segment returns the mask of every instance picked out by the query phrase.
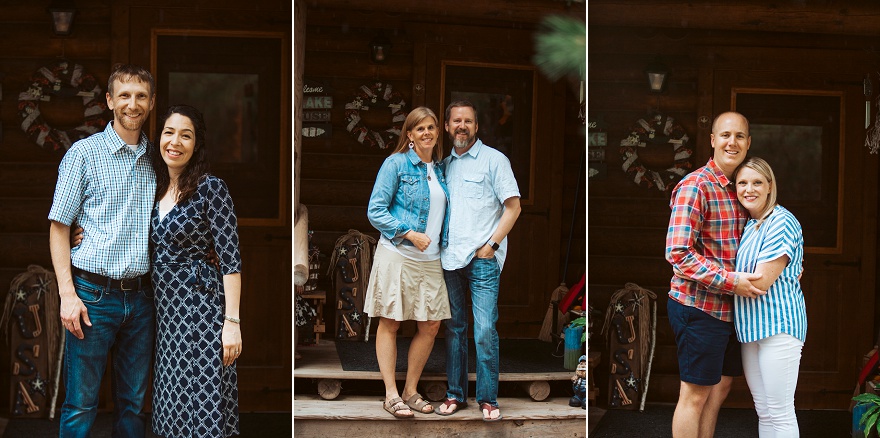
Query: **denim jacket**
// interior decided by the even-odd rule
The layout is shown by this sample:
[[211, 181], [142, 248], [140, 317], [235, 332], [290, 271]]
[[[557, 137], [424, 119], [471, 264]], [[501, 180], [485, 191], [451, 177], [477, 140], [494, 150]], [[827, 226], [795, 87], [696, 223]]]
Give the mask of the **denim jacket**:
[[[367, 215], [370, 222], [382, 235], [396, 245], [402, 244], [412, 246], [411, 242], [402, 236], [410, 230], [422, 233], [426, 231], [430, 202], [429, 188], [427, 178], [427, 166], [412, 149], [404, 153], [395, 153], [386, 158], [378, 173], [369, 201]], [[442, 228], [440, 245], [443, 249], [447, 246], [449, 207], [449, 194], [444, 175], [440, 167], [440, 163], [434, 162], [434, 174], [447, 197], [447, 205]]]

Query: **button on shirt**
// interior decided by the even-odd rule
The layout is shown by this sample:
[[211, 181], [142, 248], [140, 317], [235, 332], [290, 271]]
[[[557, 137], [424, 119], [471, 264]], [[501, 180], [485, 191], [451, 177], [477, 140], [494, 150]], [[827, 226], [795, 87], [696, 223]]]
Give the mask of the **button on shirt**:
[[[503, 153], [484, 144], [479, 139], [464, 155], [459, 155], [454, 147], [450, 156], [444, 160], [446, 179], [450, 195], [448, 246], [440, 251], [443, 270], [454, 270], [467, 266], [473, 258], [477, 250], [485, 245], [499, 225], [504, 209], [503, 202], [511, 197], [521, 197], [509, 160]], [[494, 253], [500, 269], [503, 267], [506, 256], [507, 237], [499, 242], [500, 248]]]
[[707, 165], [687, 175], [673, 190], [670, 206], [672, 210], [667, 234], [665, 256], [673, 268], [669, 297], [686, 306], [694, 307], [720, 320], [728, 322], [733, 322], [733, 300], [736, 254], [744, 224], [748, 217], [746, 210], [739, 204], [733, 184], [724, 174], [711, 158]]
[[150, 215], [155, 195], [155, 177], [148, 152], [149, 144], [146, 136], [142, 132], [136, 149], [129, 148], [113, 129], [113, 122], [107, 124], [105, 130], [74, 143], [62, 159], [52, 205], [48, 218], [68, 226], [75, 223], [84, 228], [83, 243], [70, 251], [73, 266], [94, 273], [116, 279], [135, 277], [149, 272], [149, 235]]

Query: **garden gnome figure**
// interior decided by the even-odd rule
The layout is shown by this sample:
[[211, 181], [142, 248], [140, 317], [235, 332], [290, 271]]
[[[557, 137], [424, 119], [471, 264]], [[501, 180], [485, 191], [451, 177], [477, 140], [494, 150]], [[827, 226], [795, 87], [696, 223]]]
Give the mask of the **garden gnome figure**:
[[581, 407], [582, 409], [586, 409], [587, 402], [586, 401], [586, 381], [587, 365], [586, 354], [579, 357], [579, 362], [576, 369], [575, 374], [572, 378], [573, 384], [572, 386], [574, 393], [568, 404], [573, 407]]

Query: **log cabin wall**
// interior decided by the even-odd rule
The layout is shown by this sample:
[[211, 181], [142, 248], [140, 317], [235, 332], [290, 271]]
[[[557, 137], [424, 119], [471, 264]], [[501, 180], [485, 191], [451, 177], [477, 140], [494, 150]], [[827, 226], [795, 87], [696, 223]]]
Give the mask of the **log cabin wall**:
[[[705, 164], [711, 155], [709, 126], [697, 122], [702, 115], [711, 118], [730, 107], [731, 86], [760, 83], [762, 88], [832, 90], [846, 96], [848, 116], [856, 123], [847, 122], [842, 155], [848, 163], [845, 172], [863, 180], [841, 176], [840, 184], [857, 187], [852, 197], [843, 201], [843, 228], [855, 230], [853, 238], [844, 237], [841, 254], [853, 253], [853, 260], [840, 278], [825, 269], [837, 269], [839, 260], [810, 261], [823, 255], [808, 251], [802, 283], [806, 293], [809, 325], [797, 395], [798, 408], [846, 409], [862, 357], [875, 343], [877, 312], [873, 310], [876, 302], [877, 157], [865, 149], [864, 113], [861, 80], [869, 73], [877, 85], [877, 30], [868, 21], [855, 19], [856, 11], [824, 6], [808, 7], [796, 15], [791, 7], [770, 8], [758, 3], [695, 5], [672, 2], [650, 6], [635, 2], [596, 2], [590, 3], [588, 37], [588, 116], [607, 137], [604, 162], [607, 172], [588, 179], [588, 283], [590, 304], [606, 313], [611, 294], [629, 281], [656, 292], [658, 299], [657, 345], [647, 402], [677, 402], [679, 385], [676, 349], [665, 309], [672, 269], [663, 257], [669, 216], [669, 193], [637, 185], [621, 168], [620, 143], [637, 119], [656, 112], [673, 117], [687, 132], [694, 152], [691, 171]], [[653, 94], [648, 90], [644, 68], [659, 58], [670, 68], [670, 82], [665, 93]], [[590, 348], [602, 351], [603, 359], [597, 374], [600, 399], [607, 402], [608, 351], [598, 323], [594, 327]], [[751, 398], [744, 379], [737, 379], [725, 406], [751, 407]], [[654, 150], [641, 154], [649, 168], [667, 168], [673, 163], [672, 150]], [[839, 329], [850, 319], [858, 319], [860, 329]], [[804, 228], [825, 226], [801, 219]], [[731, 82], [724, 81], [732, 72], [744, 72]], [[847, 283], [850, 275], [859, 277], [855, 284]], [[860, 11], [873, 18], [879, 11]]]
[[[465, 53], [476, 47], [491, 46], [488, 42], [507, 31], [533, 31], [542, 17], [550, 12], [583, 18], [584, 5], [566, 6], [563, 2], [529, 1], [512, 5], [497, 1], [482, 2], [463, 9], [440, 9], [432, 4], [395, 1], [348, 1], [345, 8], [329, 1], [309, 1], [305, 42], [304, 81], [322, 85], [332, 98], [332, 134], [326, 138], [302, 138], [302, 165], [296, 180], [301, 202], [309, 209], [309, 227], [314, 231], [313, 242], [325, 254], [329, 254], [336, 239], [352, 228], [379, 238], [366, 216], [366, 206], [379, 168], [392, 149], [383, 150], [359, 144], [346, 130], [344, 106], [360, 86], [380, 82], [389, 84], [403, 95], [409, 109], [426, 103], [442, 118], [444, 108], [434, 108], [430, 102], [439, 100], [439, 91], [428, 89], [422, 94], [414, 90], [415, 78], [424, 75], [425, 54], [419, 51], [420, 40], [416, 35], [424, 28], [434, 29], [438, 40], [454, 41], [457, 27], [477, 29], [468, 42], [457, 47]], [[552, 252], [543, 254], [540, 264], [518, 267], [533, 272], [550, 271], [546, 279], [522, 292], [533, 302], [541, 302], [540, 309], [527, 317], [505, 318], [505, 311], [501, 312], [502, 337], [537, 337], [551, 291], [559, 284], [573, 216], [575, 221], [571, 253], [565, 280], [571, 286], [585, 271], [585, 187], [581, 182], [577, 211], [573, 212], [581, 152], [584, 143], [583, 126], [578, 120], [577, 83], [552, 84], [552, 91], [538, 109], [558, 133], [538, 140], [539, 152], [553, 158], [540, 164], [550, 171], [547, 181], [552, 198], [540, 214], [546, 215], [552, 240], [546, 247]], [[377, 65], [370, 62], [368, 44], [381, 31], [393, 44], [385, 64]], [[541, 234], [530, 236], [522, 215], [510, 237], [519, 236], [514, 251], [527, 252], [531, 242], [542, 246]], [[389, 124], [388, 110], [360, 111], [368, 127], [382, 127]], [[496, 48], [530, 56], [531, 44], [515, 48], [501, 45]], [[414, 328], [404, 325], [403, 334], [411, 333]], [[505, 273], [515, 274], [516, 269], [505, 266]], [[331, 290], [325, 279], [324, 287]]]
[[[21, 131], [17, 99], [19, 93], [28, 90], [31, 75], [41, 67], [54, 64], [63, 56], [95, 75], [104, 93], [111, 66], [116, 62], [131, 62], [150, 68], [150, 29], [156, 27], [191, 29], [286, 32], [286, 47], [290, 49], [291, 5], [287, 2], [256, 0], [243, 4], [233, 0], [187, 2], [184, 7], [178, 1], [154, 2], [148, 7], [125, 1], [79, 0], [72, 35], [68, 37], [53, 37], [46, 1], [4, 3], [0, 15], [0, 83], [2, 90], [0, 105], [0, 242], [0, 290], [4, 294], [11, 279], [34, 263], [52, 270], [48, 244], [48, 214], [57, 177], [57, 169], [64, 152], [42, 149]], [[277, 226], [240, 226], [244, 271], [243, 276], [242, 313], [245, 353], [238, 362], [241, 411], [289, 411], [291, 396], [291, 328], [290, 202], [279, 206], [287, 221]], [[52, 102], [44, 102], [40, 108], [45, 119], [51, 126], [70, 128], [82, 124], [83, 110], [80, 98], [53, 98]], [[8, 412], [9, 352], [4, 347], [0, 351], [0, 412]], [[105, 379], [100, 409], [111, 409], [109, 382]], [[280, 178], [289, 198], [291, 193], [291, 174], [288, 166]], [[282, 139], [286, 150], [279, 159], [280, 164], [290, 162], [290, 134]], [[290, 96], [288, 87], [282, 110], [290, 119]], [[269, 270], [272, 275], [258, 275], [260, 267]], [[289, 61], [287, 56], [288, 72], [284, 82], [290, 84]], [[149, 131], [150, 120], [144, 128]]]

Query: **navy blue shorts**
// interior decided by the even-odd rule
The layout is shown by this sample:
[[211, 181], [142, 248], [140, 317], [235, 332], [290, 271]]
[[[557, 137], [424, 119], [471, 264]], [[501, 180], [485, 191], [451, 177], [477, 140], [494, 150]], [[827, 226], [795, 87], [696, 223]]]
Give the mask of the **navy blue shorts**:
[[677, 346], [680, 377], [681, 381], [709, 387], [720, 382], [722, 376], [743, 376], [740, 342], [736, 338], [734, 323], [722, 321], [696, 308], [683, 305], [669, 297], [667, 305], [667, 314], [674, 333]]

